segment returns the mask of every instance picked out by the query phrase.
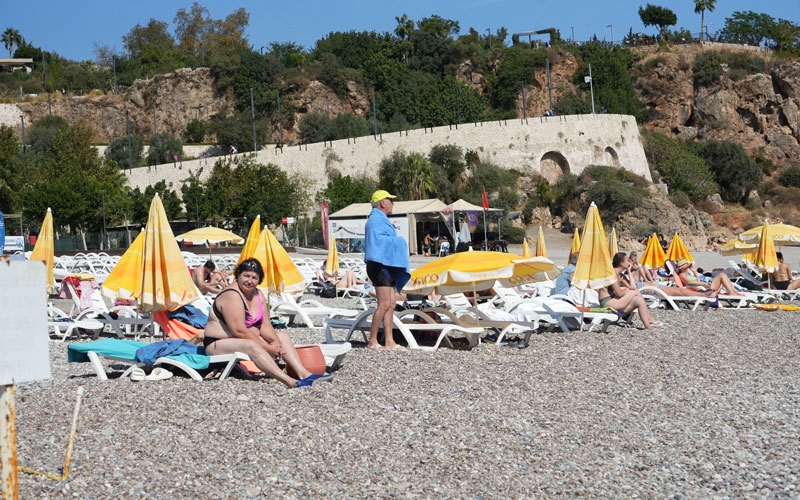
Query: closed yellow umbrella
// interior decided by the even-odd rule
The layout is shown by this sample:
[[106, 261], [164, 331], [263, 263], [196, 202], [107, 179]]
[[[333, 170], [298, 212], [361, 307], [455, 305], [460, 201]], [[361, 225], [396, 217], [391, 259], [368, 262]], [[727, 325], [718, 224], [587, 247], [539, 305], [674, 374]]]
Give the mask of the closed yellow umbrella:
[[338, 250], [336, 246], [336, 238], [329, 238], [329, 247], [327, 256], [325, 264], [325, 272], [329, 275], [334, 276], [338, 279], [339, 269], [339, 261]]
[[537, 239], [534, 254], [535, 257], [542, 257], [547, 258], [547, 251], [542, 226], [539, 226], [539, 230], [537, 235]]
[[29, 260], [36, 260], [44, 262], [46, 267], [46, 291], [49, 295], [55, 293], [54, 262], [54, 234], [52, 214], [51, 208], [48, 207], [46, 214], [41, 226], [38, 237]]
[[273, 234], [268, 228], [264, 228], [260, 236], [257, 248], [252, 256], [260, 261], [265, 273], [265, 278], [258, 286], [270, 293], [291, 292], [297, 292], [305, 290], [305, 281], [297, 266], [292, 260]]
[[141, 230], [130, 246], [125, 252], [104, 281], [101, 288], [101, 294], [113, 300], [118, 299], [138, 299], [141, 293], [141, 283], [143, 264], [143, 256], [145, 235], [144, 231]]
[[[576, 228], [575, 227], [574, 233], [573, 240], [570, 252], [570, 255], [579, 252], [581, 245], [581, 241], [578, 229]], [[568, 264], [569, 262], [569, 257], [567, 262]]]
[[609, 252], [612, 257], [619, 252], [619, 248], [617, 236], [616, 232], [615, 227], [613, 227], [609, 237]]
[[521, 256], [524, 258], [528, 258], [533, 257], [533, 255], [531, 251], [527, 241], [527, 236], [523, 241], [523, 245], [522, 252]]
[[139, 309], [144, 312], [153, 312], [163, 310], [173, 310], [190, 303], [201, 296], [193, 281], [174, 235], [167, 219], [160, 197], [156, 194], [152, 200], [144, 237], [141, 291], [139, 298]]
[[552, 270], [555, 266], [553, 262], [543, 257], [535, 257], [524, 259], [514, 254], [502, 252], [474, 251], [470, 252], [462, 252], [436, 259], [412, 271], [410, 279], [403, 289], [405, 293], [429, 294], [435, 291], [442, 295], [490, 289], [497, 280], [503, 286], [514, 287], [519, 285], [540, 281], [545, 278], [541, 273]]
[[655, 233], [649, 239], [646, 247], [641, 256], [639, 263], [652, 269], [657, 269], [664, 265], [666, 259], [666, 255]]
[[252, 223], [250, 228], [239, 258], [236, 265], [249, 258], [252, 257], [258, 245], [261, 233], [261, 224], [260, 213]]
[[694, 261], [693, 257], [686, 247], [679, 235], [675, 233], [668, 247], [665, 257], [666, 260], [672, 260], [676, 261], [681, 258], [693, 263]]
[[762, 234], [759, 240], [759, 244], [754, 254], [745, 256], [745, 258], [758, 268], [768, 273], [772, 273], [777, 269], [779, 265], [774, 244], [772, 237], [768, 235], [768, 225], [765, 223], [762, 229]]
[[592, 202], [587, 213], [578, 259], [571, 283], [579, 289], [597, 289], [605, 287], [617, 281], [608, 249], [608, 244], [597, 206]]

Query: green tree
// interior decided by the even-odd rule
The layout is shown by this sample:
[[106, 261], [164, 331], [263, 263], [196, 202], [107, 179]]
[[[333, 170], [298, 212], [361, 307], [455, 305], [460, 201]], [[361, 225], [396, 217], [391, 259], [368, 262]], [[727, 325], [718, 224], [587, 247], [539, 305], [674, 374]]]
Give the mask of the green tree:
[[149, 143], [149, 148], [147, 160], [148, 165], [155, 165], [175, 162], [173, 157], [183, 158], [183, 153], [182, 144], [178, 139], [167, 133], [159, 133], [151, 136]]
[[780, 173], [779, 180], [780, 184], [786, 187], [791, 187], [800, 188], [800, 165], [791, 165], [785, 169]]
[[648, 3], [645, 8], [640, 7], [638, 11], [639, 16], [644, 26], [657, 26], [660, 34], [664, 34], [669, 26], [674, 26], [677, 22], [677, 16], [673, 11], [665, 7], [653, 5]]
[[299, 138], [302, 143], [309, 143], [322, 142], [330, 139], [325, 135], [330, 128], [331, 119], [325, 114], [317, 112], [311, 112], [302, 117], [298, 124]]
[[712, 12], [715, 10], [716, 0], [694, 0], [695, 6], [694, 12], [701, 14], [701, 21], [700, 40], [703, 41], [704, 29], [705, 25], [704, 20], [705, 11]]
[[[217, 139], [216, 143], [223, 151], [227, 151], [232, 144], [239, 151], [253, 151], [253, 133], [251, 116], [249, 111], [245, 111], [240, 113], [229, 116], [221, 116], [213, 117], [209, 124], [209, 129], [210, 133], [215, 135]], [[266, 133], [268, 125], [264, 120], [256, 120], [256, 137], [258, 146], [261, 147], [265, 143]]]
[[20, 47], [24, 43], [24, 39], [19, 32], [19, 31], [13, 28], [7, 28], [0, 37], [0, 40], [8, 51], [9, 55], [9, 58], [13, 57], [13, 50], [14, 46]]
[[440, 166], [446, 174], [447, 178], [450, 182], [457, 182], [465, 172], [466, 166], [463, 149], [458, 146], [451, 144], [445, 145], [437, 145], [432, 148], [429, 156], [432, 164]]
[[533, 83], [535, 69], [544, 67], [547, 55], [545, 51], [532, 51], [528, 48], [522, 47], [512, 47], [504, 50], [504, 55], [497, 69], [497, 77], [495, 81], [489, 80], [492, 84], [487, 89], [491, 96], [491, 103], [494, 107], [516, 112], [518, 98], [521, 92], [521, 85]]
[[624, 50], [615, 50], [597, 42], [583, 43], [579, 48], [581, 59], [579, 67], [573, 77], [573, 82], [581, 88], [586, 94], [590, 94], [589, 84], [585, 81], [584, 76], [589, 74], [588, 64], [592, 64], [592, 82], [594, 91], [596, 107], [606, 107], [609, 113], [625, 114], [634, 115], [639, 122], [645, 121], [646, 110], [644, 105], [637, 96], [631, 71], [636, 61], [634, 53]]
[[327, 184], [325, 188], [316, 194], [316, 202], [328, 201], [329, 211], [332, 213], [342, 209], [354, 203], [363, 203], [369, 196], [365, 183], [362, 181], [354, 180], [349, 176], [335, 175]]
[[343, 113], [336, 116], [329, 124], [325, 131], [324, 135], [332, 140], [345, 139], [345, 138], [366, 136], [371, 134], [372, 130], [369, 123], [365, 118], [356, 116], [349, 113]]
[[644, 130], [642, 134], [644, 150], [651, 170], [652, 179], [659, 179], [665, 183], [673, 194], [680, 192], [686, 193], [693, 202], [697, 202], [718, 191], [718, 187], [714, 174], [705, 160], [693, 153], [679, 141], [658, 133]]
[[184, 132], [184, 140], [189, 143], [193, 143], [198, 144], [204, 141], [207, 131], [207, 125], [205, 121], [198, 119], [193, 119], [188, 123], [185, 131]]
[[141, 137], [135, 135], [131, 135], [130, 140], [130, 154], [129, 147], [128, 135], [118, 137], [112, 140], [105, 152], [105, 156], [107, 160], [113, 160], [119, 168], [124, 170], [134, 168], [141, 166], [143, 157], [143, 141]]
[[430, 127], [461, 123], [481, 122], [485, 118], [484, 111], [487, 105], [485, 98], [478, 92], [467, 85], [457, 81], [451, 76], [447, 76], [438, 83], [427, 88], [419, 101], [419, 110], [418, 117], [422, 125]]
[[725, 201], [745, 203], [751, 191], [757, 188], [763, 177], [763, 172], [753, 159], [748, 156], [741, 144], [730, 141], [710, 141], [698, 146], [698, 155], [708, 163], [715, 175], [716, 180], [720, 187], [720, 194]]
[[725, 25], [719, 34], [720, 41], [732, 43], [739, 43], [751, 45], [760, 45], [762, 41], [769, 38], [776, 24], [775, 20], [767, 14], [758, 13], [751, 11], [744, 12], [740, 11], [735, 11], [731, 17], [725, 19]]
[[412, 153], [407, 158], [406, 166], [399, 172], [395, 184], [397, 187], [402, 189], [397, 193], [403, 198], [413, 200], [427, 199], [429, 195], [435, 191], [436, 187], [433, 181], [433, 175], [431, 161], [417, 153]]
[[29, 142], [29, 150], [35, 162], [38, 162], [43, 154], [51, 147], [53, 139], [56, 133], [68, 127], [68, 124], [65, 119], [59, 116], [52, 117], [52, 122], [50, 117], [44, 116], [34, 122], [28, 131], [26, 140]]

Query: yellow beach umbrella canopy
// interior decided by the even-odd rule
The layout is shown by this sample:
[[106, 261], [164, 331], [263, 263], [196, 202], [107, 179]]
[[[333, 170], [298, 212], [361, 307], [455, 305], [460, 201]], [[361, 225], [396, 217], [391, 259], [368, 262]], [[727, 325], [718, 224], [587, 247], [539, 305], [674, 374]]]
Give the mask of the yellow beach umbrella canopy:
[[41, 226], [37, 240], [29, 260], [36, 260], [44, 262], [46, 267], [46, 290], [49, 295], [55, 293], [54, 260], [54, 234], [52, 212], [49, 206]]
[[616, 232], [615, 227], [613, 227], [609, 237], [609, 252], [612, 257], [619, 252], [618, 238]]
[[681, 258], [685, 259], [690, 262], [694, 262], [693, 257], [678, 234], [679, 233], [675, 233], [669, 245], [665, 255], [665, 260], [672, 260], [676, 261]]
[[161, 198], [156, 194], [151, 203], [148, 220], [144, 232], [143, 256], [141, 290], [139, 297], [139, 309], [144, 312], [153, 312], [163, 310], [173, 310], [190, 303], [201, 296], [193, 281], [174, 235], [167, 219]]
[[236, 244], [240, 244], [246, 241], [242, 237], [234, 233], [218, 227], [208, 226], [206, 227], [198, 228], [176, 236], [176, 241], [182, 241], [191, 242], [196, 245], [199, 244], [209, 244], [225, 242], [230, 242]]
[[104, 281], [101, 288], [102, 295], [113, 300], [118, 299], [138, 299], [141, 292], [141, 283], [143, 264], [143, 256], [145, 235], [144, 230], [140, 232], [129, 247], [125, 252]]
[[305, 289], [305, 281], [297, 266], [293, 261], [274, 235], [268, 228], [264, 228], [261, 233], [257, 247], [252, 257], [257, 259], [262, 265], [265, 275], [264, 279], [259, 287], [270, 293], [291, 292], [298, 292]]
[[607, 240], [597, 206], [592, 202], [587, 213], [578, 259], [571, 283], [579, 289], [597, 289], [605, 287], [617, 281], [609, 253]]
[[459, 293], [490, 289], [497, 280], [502, 286], [515, 286], [540, 281], [545, 278], [541, 273], [552, 270], [555, 266], [553, 262], [543, 257], [535, 257], [524, 259], [514, 254], [501, 252], [473, 251], [458, 253], [434, 260], [412, 271], [410, 279], [402, 291], [408, 293], [429, 294], [434, 291], [443, 294]]
[[539, 226], [539, 230], [538, 232], [534, 256], [539, 257], [547, 257], [547, 251], [542, 226]]
[[258, 245], [261, 233], [261, 224], [260, 213], [252, 223], [250, 228], [239, 258], [236, 265], [249, 258], [252, 257]]
[[666, 259], [666, 255], [655, 232], [648, 240], [646, 247], [641, 256], [639, 263], [652, 269], [657, 269], [664, 265]]
[[735, 238], [720, 246], [719, 253], [723, 255], [738, 255], [746, 253], [753, 253], [758, 246], [758, 243], [754, 241], [745, 241]]
[[521, 256], [524, 258], [528, 258], [533, 257], [533, 255], [531, 251], [527, 241], [527, 236], [523, 241], [523, 245], [522, 252]]
[[[784, 245], [800, 245], [800, 228], [795, 226], [781, 223], [779, 224], [771, 224], [765, 221], [764, 225], [767, 227], [766, 236], [772, 237], [775, 245], [781, 246]], [[739, 234], [739, 239], [743, 241], [754, 241], [760, 239], [764, 233], [761, 225]]]
[[329, 275], [338, 277], [339, 271], [339, 261], [338, 250], [336, 246], [336, 238], [329, 238], [329, 247], [327, 257], [325, 264], [325, 270]]

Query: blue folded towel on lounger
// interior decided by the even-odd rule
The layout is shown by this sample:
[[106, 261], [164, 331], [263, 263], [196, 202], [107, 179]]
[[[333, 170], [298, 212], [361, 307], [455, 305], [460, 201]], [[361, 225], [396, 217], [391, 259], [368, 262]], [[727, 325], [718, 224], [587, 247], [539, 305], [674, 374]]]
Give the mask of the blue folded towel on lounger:
[[[73, 343], [68, 346], [68, 362], [90, 362], [87, 353], [91, 351], [103, 356], [127, 360], [131, 362], [144, 361], [137, 359], [137, 352], [141, 349], [153, 345], [162, 344], [161, 342], [150, 344], [142, 342], [108, 338], [86, 343]], [[168, 347], [174, 354], [162, 354], [168, 351], [166, 347], [159, 356], [152, 358], [153, 362], [159, 357], [168, 356], [180, 361], [196, 370], [203, 370], [209, 368], [209, 358], [202, 347], [186, 342], [193, 347], [194, 353], [184, 347], [185, 351], [181, 353], [177, 351], [182, 348]]]

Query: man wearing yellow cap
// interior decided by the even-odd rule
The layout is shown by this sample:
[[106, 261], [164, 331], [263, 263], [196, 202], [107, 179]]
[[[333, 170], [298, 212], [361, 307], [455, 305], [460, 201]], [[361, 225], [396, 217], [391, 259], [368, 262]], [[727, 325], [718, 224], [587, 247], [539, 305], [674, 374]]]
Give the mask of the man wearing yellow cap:
[[[383, 189], [373, 192], [371, 199], [372, 209], [365, 228], [365, 259], [367, 274], [375, 288], [378, 304], [374, 314], [367, 348], [373, 350], [392, 350], [405, 348], [395, 343], [392, 335], [393, 315], [396, 302], [395, 291], [399, 292], [410, 278], [408, 246], [405, 240], [398, 235], [388, 216], [392, 213], [395, 197]], [[383, 323], [385, 334], [385, 346], [381, 346], [378, 341], [378, 332]]]

